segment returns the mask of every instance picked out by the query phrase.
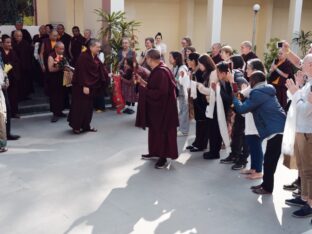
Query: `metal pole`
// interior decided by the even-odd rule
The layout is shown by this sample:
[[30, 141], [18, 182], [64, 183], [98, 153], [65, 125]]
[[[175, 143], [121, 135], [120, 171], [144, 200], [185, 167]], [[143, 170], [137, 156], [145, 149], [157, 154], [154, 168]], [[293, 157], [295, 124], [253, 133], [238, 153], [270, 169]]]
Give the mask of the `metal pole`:
[[258, 12], [254, 11], [253, 23], [253, 27], [252, 40], [252, 44], [254, 50], [255, 48], [255, 44], [256, 30], [256, 17], [257, 13]]

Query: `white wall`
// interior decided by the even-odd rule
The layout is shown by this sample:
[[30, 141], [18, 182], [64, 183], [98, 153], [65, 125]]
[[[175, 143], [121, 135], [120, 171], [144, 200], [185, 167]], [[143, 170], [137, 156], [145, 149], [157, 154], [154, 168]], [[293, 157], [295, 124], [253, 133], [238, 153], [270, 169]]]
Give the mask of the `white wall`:
[[[11, 32], [15, 30], [15, 26], [13, 25], [3, 25], [5, 26], [0, 26], [1, 35], [6, 34], [10, 36], [11, 36]], [[39, 26], [24, 26], [24, 28], [28, 30], [30, 33], [32, 37], [37, 34], [38, 34], [39, 28]]]

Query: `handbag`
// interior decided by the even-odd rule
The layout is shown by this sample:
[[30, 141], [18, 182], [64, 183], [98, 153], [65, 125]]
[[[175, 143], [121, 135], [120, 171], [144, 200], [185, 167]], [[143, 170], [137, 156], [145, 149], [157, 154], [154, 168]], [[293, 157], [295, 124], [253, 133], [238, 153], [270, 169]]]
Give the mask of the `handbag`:
[[72, 70], [68, 70], [66, 69], [64, 70], [63, 79], [63, 86], [67, 87], [71, 87], [72, 86], [73, 74], [74, 74]]

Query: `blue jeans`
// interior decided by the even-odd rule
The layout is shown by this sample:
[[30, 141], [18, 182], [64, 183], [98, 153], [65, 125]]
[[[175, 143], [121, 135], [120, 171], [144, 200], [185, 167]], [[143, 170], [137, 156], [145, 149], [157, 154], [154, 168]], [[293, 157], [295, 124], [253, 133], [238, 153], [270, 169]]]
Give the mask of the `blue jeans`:
[[246, 135], [246, 141], [249, 148], [251, 160], [251, 169], [257, 170], [256, 171], [257, 173], [261, 173], [262, 171], [263, 161], [264, 155], [263, 157], [262, 143], [258, 135]]

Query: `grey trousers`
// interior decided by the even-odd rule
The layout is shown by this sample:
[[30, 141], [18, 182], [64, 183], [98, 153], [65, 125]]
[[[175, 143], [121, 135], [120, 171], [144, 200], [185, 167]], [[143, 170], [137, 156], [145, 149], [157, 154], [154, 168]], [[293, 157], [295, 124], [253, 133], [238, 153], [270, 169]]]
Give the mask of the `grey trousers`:
[[184, 95], [182, 96], [178, 96], [177, 101], [178, 99], [179, 115], [179, 131], [180, 131], [184, 134], [188, 134], [189, 132], [189, 127], [190, 123], [189, 116], [189, 110], [188, 99], [187, 101]]

